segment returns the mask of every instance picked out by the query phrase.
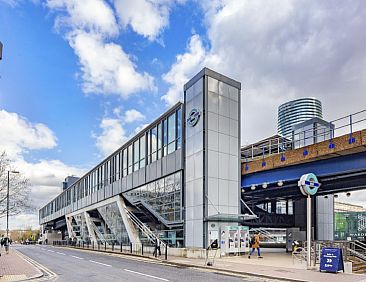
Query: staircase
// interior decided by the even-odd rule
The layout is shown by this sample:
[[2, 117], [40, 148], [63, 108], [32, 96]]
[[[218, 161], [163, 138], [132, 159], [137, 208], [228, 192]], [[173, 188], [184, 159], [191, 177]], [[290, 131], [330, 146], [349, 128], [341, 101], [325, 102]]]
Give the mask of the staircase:
[[127, 215], [138, 229], [147, 239], [150, 243], [155, 244], [156, 241], [159, 242], [162, 247], [164, 247], [167, 245], [159, 239], [152, 230], [145, 225], [136, 215], [126, 208], [126, 213]]
[[356, 240], [349, 243], [349, 246], [347, 246], [348, 260], [352, 262], [352, 271], [353, 273], [366, 274], [366, 244], [362, 242]]
[[352, 257], [348, 257], [348, 260], [352, 262], [352, 271], [353, 273], [362, 274], [366, 274], [366, 262], [356, 257], [350, 256]]
[[107, 235], [112, 241], [116, 241], [120, 243], [122, 242], [123, 234], [122, 230], [122, 226], [118, 226], [119, 222], [119, 225], [123, 225], [121, 216], [120, 216], [119, 212], [116, 211], [111, 209], [99, 209], [98, 207], [98, 211], [107, 225], [110, 230], [112, 234], [104, 234], [104, 238]]

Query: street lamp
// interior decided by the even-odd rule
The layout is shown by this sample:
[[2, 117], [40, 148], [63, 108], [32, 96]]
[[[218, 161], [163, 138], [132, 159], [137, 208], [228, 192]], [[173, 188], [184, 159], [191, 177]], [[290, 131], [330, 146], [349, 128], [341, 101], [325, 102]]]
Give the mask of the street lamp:
[[9, 195], [10, 179], [10, 173], [14, 173], [15, 174], [20, 172], [17, 171], [6, 171], [8, 172], [7, 185], [7, 222], [6, 220], [7, 224], [7, 231], [6, 233], [8, 239], [9, 237]]

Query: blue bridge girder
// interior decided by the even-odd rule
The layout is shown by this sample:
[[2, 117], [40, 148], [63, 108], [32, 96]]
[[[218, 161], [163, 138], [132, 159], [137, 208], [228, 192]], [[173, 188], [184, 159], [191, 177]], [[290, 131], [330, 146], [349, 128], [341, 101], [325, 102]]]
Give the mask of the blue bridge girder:
[[[277, 197], [290, 198], [303, 197], [297, 185], [298, 181], [303, 174], [312, 172], [317, 176], [320, 183], [322, 184], [318, 191], [317, 195], [323, 195], [340, 192], [364, 189], [366, 188], [366, 152], [360, 152], [349, 155], [341, 156], [336, 156], [328, 159], [316, 160], [310, 162], [258, 172], [242, 176], [241, 185], [244, 198], [248, 196], [260, 199]], [[281, 188], [276, 184], [280, 181], [284, 182]], [[262, 188], [263, 183], [267, 183], [267, 188]], [[252, 185], [256, 186], [255, 190], [251, 189]]]

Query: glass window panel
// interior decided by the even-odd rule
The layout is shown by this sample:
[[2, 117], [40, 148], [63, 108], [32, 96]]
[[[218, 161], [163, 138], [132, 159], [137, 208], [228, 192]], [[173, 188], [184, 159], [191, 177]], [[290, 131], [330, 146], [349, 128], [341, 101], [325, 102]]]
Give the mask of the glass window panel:
[[157, 142], [158, 152], [157, 157], [158, 159], [161, 158], [162, 154], [162, 125], [163, 124], [159, 123], [157, 129]]
[[139, 140], [136, 140], [134, 143], [134, 171], [137, 171], [139, 168]]
[[140, 138], [140, 168], [145, 167], [146, 148], [145, 139], [145, 134], [144, 136]]
[[281, 201], [277, 201], [276, 204], [276, 214], [286, 214], [286, 201], [280, 200]]
[[123, 172], [123, 176], [124, 178], [127, 174], [127, 149], [124, 149], [123, 152], [123, 158], [122, 162]]
[[132, 143], [128, 148], [128, 174], [132, 173], [133, 159], [133, 148]]
[[293, 215], [293, 201], [292, 200], [288, 200], [288, 215]]
[[176, 137], [175, 127], [176, 125], [175, 117], [176, 117], [175, 113], [174, 113], [168, 117], [168, 144], [174, 141]]
[[169, 154], [175, 151], [175, 142], [173, 142], [168, 145], [168, 150], [167, 154]]
[[181, 147], [181, 109], [178, 109], [177, 114], [177, 149], [180, 149]]
[[168, 137], [168, 131], [167, 120], [163, 120], [163, 154], [164, 156], [167, 155], [167, 151]]
[[157, 146], [157, 129], [155, 126], [151, 131], [151, 145], [152, 155], [151, 160], [152, 162], [156, 160], [157, 158], [157, 152], [156, 154]]

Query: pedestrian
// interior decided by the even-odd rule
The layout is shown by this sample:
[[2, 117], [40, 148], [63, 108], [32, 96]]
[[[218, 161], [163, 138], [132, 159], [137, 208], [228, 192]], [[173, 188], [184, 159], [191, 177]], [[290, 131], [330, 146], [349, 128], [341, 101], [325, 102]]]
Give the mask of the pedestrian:
[[4, 243], [4, 235], [2, 235], [0, 239], [0, 255], [1, 257], [1, 253]]
[[161, 244], [160, 239], [159, 241], [156, 237], [155, 241], [155, 245], [154, 249], [153, 256], [156, 256], [158, 254], [160, 257], [161, 255], [161, 247], [160, 249]]
[[258, 258], [262, 258], [261, 254], [260, 253], [260, 237], [258, 231], [251, 239], [250, 243], [250, 247], [252, 248], [248, 257], [250, 260], [251, 256], [255, 250], [256, 249], [257, 249], [258, 257]]
[[2, 240], [4, 241], [4, 245], [6, 254], [10, 253], [9, 252], [9, 247], [10, 241], [8, 237], [6, 237]]

